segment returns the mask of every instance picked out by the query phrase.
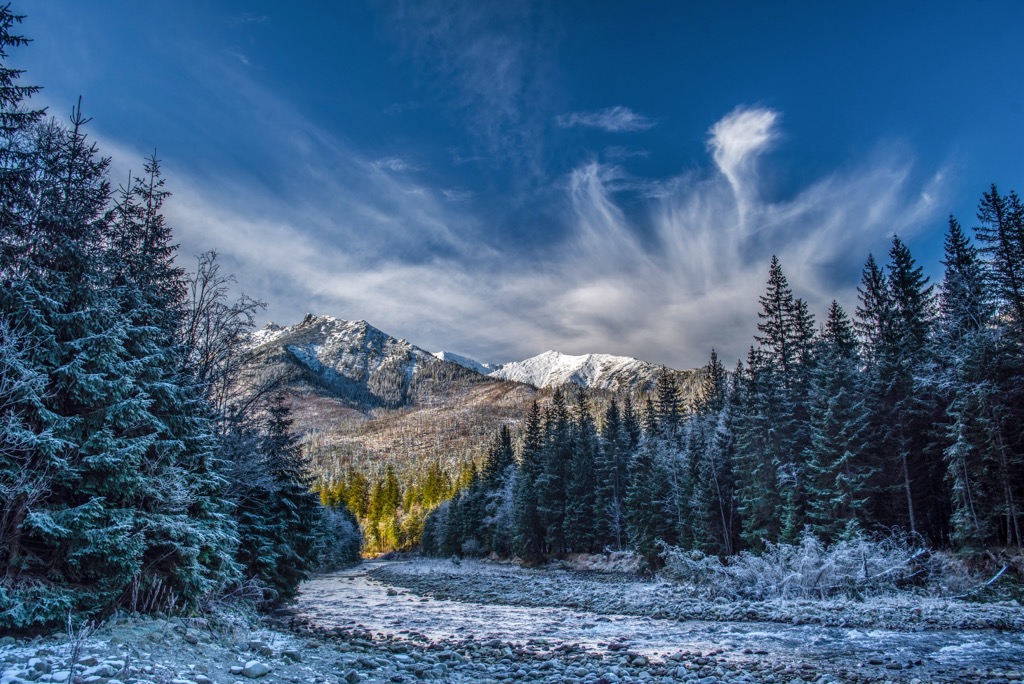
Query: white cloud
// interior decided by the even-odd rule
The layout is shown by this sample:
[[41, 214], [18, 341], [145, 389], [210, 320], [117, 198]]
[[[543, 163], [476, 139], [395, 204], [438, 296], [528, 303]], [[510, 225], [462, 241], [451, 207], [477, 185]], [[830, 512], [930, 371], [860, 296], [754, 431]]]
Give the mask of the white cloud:
[[602, 129], [608, 132], [635, 132], [649, 129], [655, 125], [653, 121], [623, 106], [616, 106], [602, 110], [590, 112], [576, 112], [560, 115], [556, 119], [556, 124], [563, 128], [581, 127]]
[[[739, 109], [711, 127], [714, 168], [655, 181], [629, 177], [619, 166], [592, 161], [580, 165], [565, 177], [561, 229], [569, 237], [550, 241], [543, 248], [494, 233], [488, 209], [477, 215], [463, 190], [412, 183], [404, 174], [381, 172], [403, 157], [367, 160], [352, 146], [322, 133], [284, 109], [273, 113], [295, 136], [280, 153], [292, 160], [288, 184], [272, 193], [230, 178], [193, 175], [179, 164], [167, 163], [168, 187], [175, 193], [166, 208], [187, 267], [193, 254], [217, 247], [248, 294], [270, 301], [267, 319], [295, 323], [308, 311], [368, 320], [389, 333], [432, 349], [454, 349], [484, 361], [506, 361], [553, 348], [569, 353], [601, 352], [630, 355], [680, 367], [700, 365], [714, 346], [727, 361], [742, 357], [755, 332], [758, 295], [763, 292], [770, 255], [777, 253], [794, 290], [821, 317], [834, 296], [851, 312], [856, 302], [855, 282], [834, 276], [835, 269], [857, 272], [870, 249], [884, 250], [893, 231], [906, 235], [940, 216], [931, 198], [941, 196], [941, 176], [917, 183], [906, 158], [882, 152], [809, 185], [785, 199], [763, 198], [760, 154], [775, 136], [776, 112]], [[143, 155], [100, 140], [101, 151], [132, 162]]]
[[398, 173], [417, 170], [417, 168], [405, 159], [398, 157], [387, 157], [371, 162], [375, 168], [391, 172]]
[[461, 203], [469, 201], [473, 196], [473, 192], [465, 189], [443, 189], [442, 194], [448, 202]]
[[740, 205], [738, 209], [742, 218], [750, 188], [745, 182], [755, 160], [768, 146], [775, 136], [775, 128], [778, 118], [778, 113], [772, 110], [763, 108], [747, 108], [739, 107], [713, 125], [709, 131], [709, 145], [716, 165], [729, 181]]

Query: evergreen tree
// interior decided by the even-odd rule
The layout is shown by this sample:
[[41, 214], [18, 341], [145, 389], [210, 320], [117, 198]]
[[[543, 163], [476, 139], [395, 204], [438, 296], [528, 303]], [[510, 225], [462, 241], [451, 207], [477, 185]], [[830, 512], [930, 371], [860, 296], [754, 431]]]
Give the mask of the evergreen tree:
[[661, 566], [660, 544], [670, 533], [666, 511], [669, 495], [666, 476], [660, 465], [665, 459], [661, 452], [665, 447], [664, 441], [656, 438], [646, 438], [638, 449], [630, 463], [629, 486], [625, 499], [626, 525], [631, 547], [641, 558], [650, 572]]
[[682, 423], [682, 410], [678, 386], [672, 374], [666, 367], [662, 366], [656, 380], [654, 405], [656, 420], [660, 430], [666, 437], [676, 437]]
[[238, 555], [248, 577], [258, 578], [271, 588], [273, 598], [288, 598], [295, 595], [299, 582], [307, 578], [317, 559], [317, 541], [315, 532], [320, 520], [320, 503], [311, 490], [302, 459], [299, 444], [291, 429], [292, 423], [284, 397], [278, 393], [269, 405], [265, 431], [257, 440], [259, 458], [252, 464], [260, 469], [239, 483], [238, 512], [240, 541]]
[[592, 552], [600, 549], [597, 501], [597, 461], [598, 443], [597, 434], [586, 393], [581, 391], [577, 396], [577, 404], [572, 427], [572, 455], [566, 492], [566, 517], [565, 522], [567, 547], [574, 552]]
[[543, 434], [538, 403], [534, 401], [526, 420], [518, 470], [513, 495], [514, 519], [514, 549], [516, 554], [526, 562], [532, 564], [543, 560], [544, 528], [539, 511], [537, 481], [544, 467], [543, 454]]
[[866, 458], [866, 449], [868, 413], [860, 387], [854, 332], [844, 310], [833, 300], [823, 334], [818, 344], [817, 363], [813, 373], [809, 412], [811, 440], [804, 457], [808, 465], [808, 522], [812, 531], [827, 543], [869, 527], [870, 521], [867, 508], [874, 472]]
[[882, 367], [881, 379], [885, 406], [889, 409], [888, 444], [898, 459], [902, 488], [906, 498], [906, 521], [912, 531], [918, 531], [935, 540], [944, 538], [949, 515], [944, 484], [944, 470], [940, 446], [932, 437], [930, 428], [937, 418], [937, 401], [923, 381], [931, 362], [928, 356], [930, 334], [934, 319], [934, 303], [933, 288], [905, 245], [896, 237], [890, 250], [889, 285], [894, 314], [895, 344]]
[[566, 552], [566, 540], [565, 523], [567, 500], [567, 488], [574, 449], [571, 419], [562, 390], [557, 388], [552, 397], [552, 402], [545, 413], [543, 453], [543, 467], [536, 481], [538, 509], [545, 531], [545, 550], [553, 555]]
[[630, 437], [621, 416], [616, 399], [613, 396], [605, 413], [600, 438], [599, 460], [596, 468], [598, 473], [596, 489], [596, 516], [600, 525], [602, 543], [621, 551], [625, 542], [624, 502], [628, 486], [628, 466], [631, 452]]
[[697, 414], [692, 420], [703, 424], [702, 431], [705, 437], [699, 450], [691, 453], [694, 463], [693, 484], [689, 508], [692, 521], [693, 547], [706, 553], [730, 555], [736, 550], [737, 522], [734, 497], [735, 423], [735, 390], [731, 387], [728, 372], [713, 349], [709, 363], [705, 368], [701, 399]]
[[987, 271], [999, 308], [999, 313], [1014, 335], [1019, 343], [1024, 335], [1024, 206], [1015, 191], [1005, 196], [1000, 194], [994, 183], [988, 192], [984, 193], [978, 208], [978, 219], [980, 223], [975, 229], [975, 234], [980, 244], [980, 251], [987, 259]]

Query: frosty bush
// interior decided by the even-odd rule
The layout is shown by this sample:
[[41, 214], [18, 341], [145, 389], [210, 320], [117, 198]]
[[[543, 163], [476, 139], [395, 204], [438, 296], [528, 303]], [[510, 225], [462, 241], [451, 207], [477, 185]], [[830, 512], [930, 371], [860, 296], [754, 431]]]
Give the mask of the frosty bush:
[[960, 565], [944, 555], [933, 553], [924, 546], [920, 537], [902, 532], [893, 532], [887, 536], [874, 538], [861, 535], [826, 546], [813, 534], [805, 533], [798, 545], [768, 543], [763, 553], [756, 555], [747, 551], [722, 561], [716, 556], [665, 546], [665, 562], [664, 576], [690, 587], [705, 597], [756, 600], [776, 599], [820, 599], [832, 597], [864, 598], [908, 590], [945, 594], [961, 592], [975, 581]]

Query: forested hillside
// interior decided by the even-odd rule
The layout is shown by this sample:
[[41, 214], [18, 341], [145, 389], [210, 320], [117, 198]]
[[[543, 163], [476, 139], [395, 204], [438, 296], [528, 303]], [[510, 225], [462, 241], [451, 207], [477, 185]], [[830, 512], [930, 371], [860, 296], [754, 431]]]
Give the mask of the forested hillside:
[[189, 610], [205, 599], [232, 592], [268, 601], [291, 595], [312, 569], [354, 560], [359, 548], [358, 530], [344, 510], [324, 509], [312, 493], [285, 404], [274, 392], [234, 393], [240, 343], [261, 304], [245, 297], [228, 301], [231, 277], [221, 274], [215, 254], [203, 254], [191, 275], [179, 266], [171, 230], [161, 211], [168, 195], [155, 154], [123, 186], [113, 187], [108, 176], [110, 162], [87, 136], [88, 119], [77, 104], [65, 120], [30, 107], [36, 87], [22, 84], [23, 73], [7, 66], [8, 51], [29, 42], [15, 32], [20, 19], [5, 4], [0, 9], [0, 336], [0, 630], [63, 624], [72, 612], [89, 618], [119, 608], [135, 611]]
[[795, 543], [808, 533], [827, 543], [898, 529], [920, 536], [932, 544], [962, 549], [1021, 545], [1024, 479], [1024, 206], [1016, 193], [1002, 194], [994, 185], [981, 197], [973, 241], [952, 216], [946, 233], [943, 283], [935, 288], [899, 237], [893, 239], [885, 266], [869, 255], [863, 269], [858, 306], [851, 318], [835, 300], [820, 324], [789, 286], [778, 258], [771, 261], [755, 340], [745, 360], [730, 372], [713, 351], [705, 370], [700, 400], [685, 408], [669, 375], [661, 376], [654, 399], [640, 408], [613, 403], [595, 412], [584, 395], [571, 404], [559, 392], [543, 411], [535, 404], [526, 421], [517, 450], [507, 430], [496, 437], [486, 464], [470, 485], [427, 520], [423, 546], [433, 554], [513, 554], [533, 562], [567, 553], [632, 548], [657, 568], [667, 545], [720, 556], [764, 549], [767, 543]]

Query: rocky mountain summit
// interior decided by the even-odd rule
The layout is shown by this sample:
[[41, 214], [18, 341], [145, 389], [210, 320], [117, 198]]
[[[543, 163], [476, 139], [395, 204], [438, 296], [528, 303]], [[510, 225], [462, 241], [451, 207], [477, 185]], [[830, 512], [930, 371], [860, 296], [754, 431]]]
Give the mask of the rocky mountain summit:
[[[657, 377], [664, 367], [634, 358], [604, 354], [569, 355], [551, 350], [521, 361], [503, 364], [488, 374], [492, 377], [528, 384], [538, 388], [554, 387], [570, 383], [586, 388], [618, 392], [647, 392], [653, 390]], [[681, 371], [673, 369], [664, 369], [672, 375], [685, 394], [693, 382], [696, 371]]]

